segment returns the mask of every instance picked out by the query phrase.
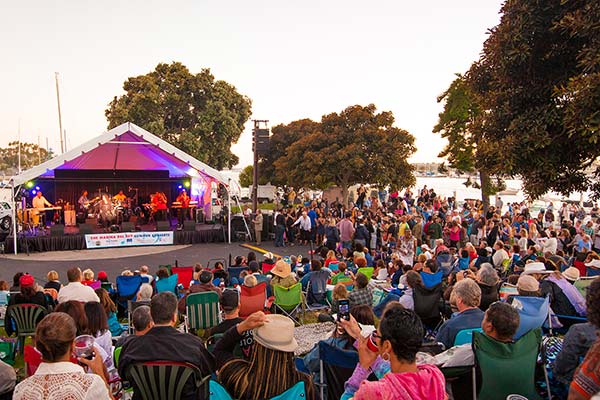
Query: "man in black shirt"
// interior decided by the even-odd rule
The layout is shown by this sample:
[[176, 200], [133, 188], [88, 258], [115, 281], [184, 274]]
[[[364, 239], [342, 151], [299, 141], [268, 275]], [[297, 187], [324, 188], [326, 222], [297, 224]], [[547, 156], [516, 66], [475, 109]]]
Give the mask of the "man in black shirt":
[[[215, 361], [213, 357], [206, 349], [203, 342], [199, 337], [177, 331], [174, 327], [178, 319], [177, 310], [177, 298], [172, 292], [162, 292], [152, 298], [150, 307], [154, 327], [145, 334], [127, 342], [122, 349], [118, 365], [120, 377], [125, 377], [129, 366], [134, 363], [149, 361], [166, 361], [187, 362], [199, 368], [204, 377], [215, 372]], [[199, 395], [192, 380], [188, 380], [183, 388], [182, 399], [200, 399]], [[134, 391], [133, 400], [142, 399], [138, 391]]]
[[208, 330], [208, 336], [225, 333], [228, 329], [243, 321], [243, 319], [239, 317], [239, 312], [240, 308], [239, 303], [239, 293], [234, 289], [227, 289], [223, 292], [219, 302], [225, 318], [220, 324]]

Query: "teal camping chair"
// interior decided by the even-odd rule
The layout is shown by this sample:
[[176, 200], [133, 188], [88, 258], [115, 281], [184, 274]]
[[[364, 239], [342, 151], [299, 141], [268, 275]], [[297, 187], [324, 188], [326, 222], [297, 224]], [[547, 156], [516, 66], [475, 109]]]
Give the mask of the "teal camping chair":
[[156, 281], [155, 285], [157, 293], [165, 292], [169, 291], [177, 295], [178, 294], [177, 290], [178, 278], [178, 274], [173, 274], [166, 278], [163, 278]]
[[483, 332], [482, 328], [474, 328], [470, 329], [464, 329], [458, 332], [455, 338], [453, 346], [460, 346], [458, 345], [468, 344], [472, 343], [473, 337], [473, 332]]
[[220, 323], [219, 297], [216, 292], [203, 292], [190, 294], [186, 298], [186, 310], [185, 323], [186, 329], [193, 331], [199, 329], [208, 329], [216, 326]]
[[[290, 388], [281, 394], [271, 398], [268, 400], [306, 400], [306, 393], [304, 381], [300, 381]], [[209, 400], [234, 400], [231, 396], [225, 389], [221, 384], [213, 380], [210, 380], [209, 385]]]

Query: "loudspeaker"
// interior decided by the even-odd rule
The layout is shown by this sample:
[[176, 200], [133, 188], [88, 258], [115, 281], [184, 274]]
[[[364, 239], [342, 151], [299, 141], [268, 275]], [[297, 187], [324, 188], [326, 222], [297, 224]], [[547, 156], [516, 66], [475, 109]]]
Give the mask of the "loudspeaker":
[[53, 225], [50, 227], [51, 235], [52, 237], [59, 236], [63, 236], [64, 234], [64, 228], [65, 226], [61, 224], [56, 224], [58, 225]]
[[159, 231], [167, 231], [171, 230], [170, 223], [167, 221], [157, 221], [156, 224], [156, 230]]
[[186, 231], [195, 231], [196, 229], [196, 225], [195, 221], [186, 220], [185, 222], [184, 220], [183, 230]]
[[124, 221], [121, 225], [121, 231], [124, 232], [131, 232], [135, 231], [135, 226], [134, 222], [128, 221], [130, 222]]
[[85, 220], [85, 224], [88, 224], [93, 226], [97, 224], [98, 222], [98, 220], [94, 218], [86, 218]]
[[93, 232], [93, 226], [95, 226], [95, 224], [91, 225], [93, 224], [84, 223], [86, 224], [80, 224], [79, 227], [79, 233], [82, 234], [92, 234]]
[[137, 223], [138, 217], [137, 215], [132, 215], [131, 217], [130, 215], [129, 222], [130, 222], [134, 224], [135, 225]]

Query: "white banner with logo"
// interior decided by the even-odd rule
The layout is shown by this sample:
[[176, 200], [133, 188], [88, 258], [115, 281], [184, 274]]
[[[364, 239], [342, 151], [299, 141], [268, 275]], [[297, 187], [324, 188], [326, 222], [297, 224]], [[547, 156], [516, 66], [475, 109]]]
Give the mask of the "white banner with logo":
[[170, 231], [159, 231], [155, 232], [125, 232], [111, 233], [89, 234], [85, 234], [86, 248], [90, 249], [116, 247], [145, 246], [168, 245], [172, 245], [174, 242], [174, 232]]

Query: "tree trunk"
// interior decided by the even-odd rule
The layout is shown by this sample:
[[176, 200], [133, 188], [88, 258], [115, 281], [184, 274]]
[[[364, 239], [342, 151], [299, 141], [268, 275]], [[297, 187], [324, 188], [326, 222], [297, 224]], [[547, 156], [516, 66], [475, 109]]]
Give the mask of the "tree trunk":
[[481, 193], [483, 206], [483, 213], [486, 214], [490, 205], [489, 195], [489, 191], [491, 186], [491, 182], [490, 177], [488, 173], [480, 170], [479, 172], [480, 180]]
[[348, 185], [346, 184], [341, 184], [340, 186], [342, 194], [342, 203], [345, 209], [349, 208], [348, 207], [348, 200], [349, 194]]

